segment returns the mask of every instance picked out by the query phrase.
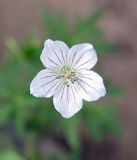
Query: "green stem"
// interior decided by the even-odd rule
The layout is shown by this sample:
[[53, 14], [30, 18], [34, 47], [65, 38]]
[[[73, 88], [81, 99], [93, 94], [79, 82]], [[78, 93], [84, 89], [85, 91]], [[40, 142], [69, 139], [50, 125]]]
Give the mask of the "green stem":
[[25, 143], [25, 156], [26, 156], [28, 160], [35, 160], [37, 155], [37, 137], [36, 133], [30, 133], [26, 136]]

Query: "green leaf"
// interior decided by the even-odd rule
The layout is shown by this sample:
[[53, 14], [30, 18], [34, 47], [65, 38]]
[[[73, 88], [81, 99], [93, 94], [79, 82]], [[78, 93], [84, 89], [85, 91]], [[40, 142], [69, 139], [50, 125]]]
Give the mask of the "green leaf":
[[6, 149], [8, 150], [1, 150], [0, 153], [0, 159], [3, 160], [25, 160], [20, 154], [12, 150]]
[[10, 118], [11, 110], [12, 109], [11, 106], [7, 106], [5, 105], [1, 107], [0, 108], [0, 125], [2, 125], [7, 122], [8, 122]]
[[85, 122], [87, 126], [90, 130], [91, 134], [95, 140], [101, 140], [105, 135], [106, 134], [110, 133], [113, 134], [117, 134], [117, 135], [121, 134], [122, 130], [121, 125], [119, 122], [118, 117], [118, 112], [117, 108], [95, 104], [89, 105], [91, 104], [87, 103], [86, 104], [83, 110], [83, 119]]
[[96, 30], [96, 32], [93, 32], [94, 35], [95, 33], [98, 34], [97, 31], [99, 32], [100, 32], [100, 29], [96, 28], [98, 27], [96, 26], [98, 21], [102, 16], [103, 15], [101, 11], [100, 13], [99, 11], [94, 13], [86, 19], [80, 19], [78, 23], [77, 21], [77, 23], [74, 30], [74, 34], [76, 34], [78, 36], [88, 31], [87, 30], [89, 31], [87, 32], [94, 31]]
[[62, 120], [62, 122], [60, 126], [60, 132], [64, 134], [66, 139], [67, 139], [68, 142], [72, 149], [77, 150], [79, 150], [80, 145], [79, 128], [78, 128], [80, 117], [77, 116], [79, 115], [74, 115], [76, 116], [69, 119], [66, 119]]
[[17, 41], [16, 43], [16, 40], [12, 38], [8, 38], [5, 40], [5, 44], [11, 54], [15, 57], [20, 61], [22, 61], [24, 58], [23, 53], [21, 47]]
[[23, 42], [23, 43], [20, 44], [23, 54], [26, 60], [27, 60], [31, 61], [39, 63], [38, 62], [38, 60], [40, 56], [40, 54], [42, 50], [43, 46], [41, 40], [34, 35], [31, 35], [27, 37]]
[[42, 12], [41, 11], [40, 16], [43, 22], [46, 32], [47, 38], [57, 39], [60, 40], [64, 41], [68, 44], [69, 44], [70, 36], [70, 35], [67, 22], [66, 21], [66, 16], [65, 18], [64, 14], [60, 13], [61, 14], [52, 15], [52, 16], [44, 12]]
[[111, 80], [107, 79], [106, 81], [105, 79], [105, 84], [107, 92], [107, 95], [110, 97], [120, 97], [124, 94], [123, 93], [122, 89], [118, 86], [114, 84], [113, 84]]

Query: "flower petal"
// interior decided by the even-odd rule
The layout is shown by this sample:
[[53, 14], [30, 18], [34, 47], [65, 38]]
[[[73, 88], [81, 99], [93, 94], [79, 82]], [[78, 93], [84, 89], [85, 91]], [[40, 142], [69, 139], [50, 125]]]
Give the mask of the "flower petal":
[[83, 43], [85, 44], [74, 45], [69, 51], [69, 60], [72, 66], [77, 69], [90, 69], [96, 64], [97, 60], [97, 55], [92, 45], [87, 43]]
[[59, 78], [58, 80], [58, 77], [53, 72], [48, 69], [43, 69], [45, 70], [41, 70], [32, 81], [30, 85], [30, 93], [36, 97], [50, 97], [54, 95], [57, 91], [61, 85], [61, 82]]
[[75, 85], [76, 85], [76, 86], [79, 91], [80, 94], [81, 92], [81, 97], [86, 100], [89, 101], [95, 101], [99, 99], [100, 97], [105, 96], [106, 92], [106, 91], [105, 87], [103, 83], [103, 79], [96, 73], [92, 71], [87, 70], [83, 70], [81, 73], [81, 74], [78, 80]]
[[64, 85], [60, 91], [59, 89], [59, 92], [54, 96], [53, 100], [55, 107], [55, 108], [63, 117], [68, 118], [72, 117], [72, 116], [82, 108], [82, 100], [78, 95], [73, 85], [68, 86]]
[[64, 42], [60, 41], [54, 41], [47, 39], [49, 40], [46, 40], [44, 44], [44, 48], [40, 57], [41, 60], [44, 65], [48, 68], [60, 68], [65, 64], [66, 58], [67, 53], [69, 49], [67, 45]]

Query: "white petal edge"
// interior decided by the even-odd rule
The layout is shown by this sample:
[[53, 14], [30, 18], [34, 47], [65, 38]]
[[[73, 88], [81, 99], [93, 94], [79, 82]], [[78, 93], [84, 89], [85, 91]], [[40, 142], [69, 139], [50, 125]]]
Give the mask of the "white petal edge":
[[69, 48], [64, 42], [60, 41], [53, 41], [49, 39], [45, 41], [44, 44], [44, 48], [40, 57], [41, 60], [45, 67], [50, 68], [62, 68], [63, 64], [64, 65], [66, 60], [66, 56], [68, 52]]
[[60, 91], [53, 97], [53, 102], [56, 110], [65, 118], [69, 118], [71, 117], [79, 111], [82, 107], [82, 100], [78, 95], [73, 86], [74, 85], [67, 87], [65, 84]]
[[94, 46], [88, 43], [82, 43], [84, 44], [80, 44], [72, 46], [69, 51], [69, 60], [68, 60], [74, 68], [79, 69], [90, 69], [96, 64], [97, 60], [97, 55], [93, 47]]
[[30, 85], [30, 92], [33, 96], [38, 97], [50, 97], [54, 95], [61, 86], [61, 82], [60, 79], [57, 78], [56, 74], [55, 74], [51, 71], [48, 69], [43, 69], [45, 70], [41, 70], [32, 81]]
[[95, 101], [99, 99], [101, 97], [105, 96], [106, 92], [106, 91], [103, 81], [102, 77], [98, 74], [93, 71], [88, 70], [85, 70], [81, 71], [79, 79], [76, 83], [76, 86], [79, 91], [79, 92], [81, 95], [81, 96], [84, 100], [91, 101]]

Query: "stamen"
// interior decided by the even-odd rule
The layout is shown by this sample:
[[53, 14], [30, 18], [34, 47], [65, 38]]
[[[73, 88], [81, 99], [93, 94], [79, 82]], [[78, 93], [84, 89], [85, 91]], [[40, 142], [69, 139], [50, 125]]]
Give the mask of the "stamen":
[[70, 66], [64, 66], [62, 69], [60, 76], [61, 79], [62, 77], [65, 81], [64, 80], [64, 84], [68, 86], [72, 83], [74, 83], [77, 79], [76, 75], [76, 71]]

